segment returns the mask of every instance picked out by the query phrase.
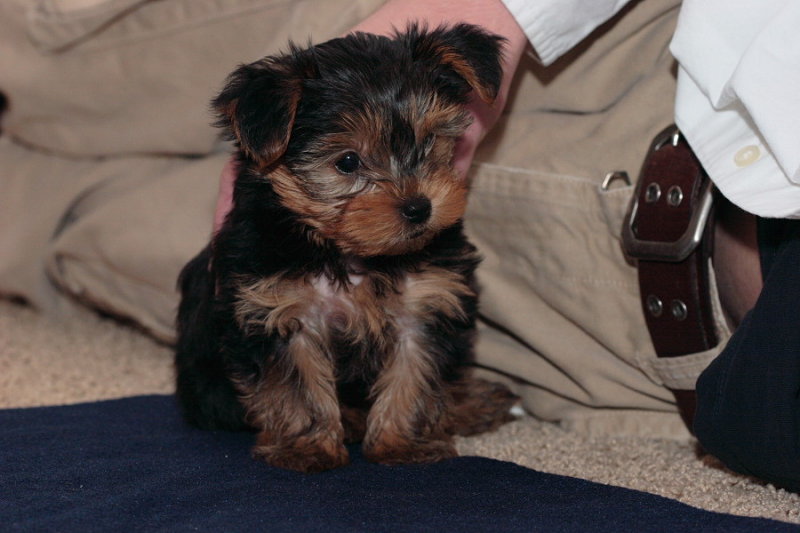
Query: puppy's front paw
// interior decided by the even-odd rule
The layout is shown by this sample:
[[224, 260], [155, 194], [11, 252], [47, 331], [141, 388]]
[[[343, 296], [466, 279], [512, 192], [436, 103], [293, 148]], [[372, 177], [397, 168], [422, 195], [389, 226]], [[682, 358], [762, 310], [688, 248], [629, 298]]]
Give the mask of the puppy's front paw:
[[258, 444], [252, 448], [252, 454], [254, 458], [263, 460], [272, 466], [307, 473], [315, 473], [340, 467], [349, 464], [349, 455], [344, 445], [332, 439], [320, 440], [301, 437], [294, 442], [284, 445], [278, 445], [270, 443], [262, 443], [261, 437]]
[[406, 442], [398, 446], [387, 446], [379, 444], [364, 447], [364, 454], [366, 459], [372, 462], [388, 465], [428, 463], [432, 463], [455, 457], [459, 454], [450, 440], [435, 440], [431, 441], [424, 441]]

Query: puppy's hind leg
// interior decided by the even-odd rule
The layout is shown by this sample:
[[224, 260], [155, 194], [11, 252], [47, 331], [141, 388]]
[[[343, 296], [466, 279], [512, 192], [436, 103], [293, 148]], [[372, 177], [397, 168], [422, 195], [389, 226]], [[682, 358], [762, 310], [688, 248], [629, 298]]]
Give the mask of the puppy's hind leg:
[[237, 398], [237, 393], [228, 376], [220, 349], [219, 332], [221, 325], [213, 311], [215, 281], [209, 267], [211, 252], [209, 245], [183, 268], [179, 278], [179, 286], [182, 297], [178, 312], [177, 325], [177, 338], [175, 364], [176, 368], [176, 393], [185, 418], [192, 425], [206, 429], [242, 430], [247, 429], [244, 419], [244, 410]]
[[495, 430], [500, 426], [515, 419], [510, 411], [513, 406], [519, 403], [520, 399], [504, 385], [468, 375], [448, 385], [449, 405], [445, 419], [445, 428], [448, 433], [463, 436], [468, 436]]

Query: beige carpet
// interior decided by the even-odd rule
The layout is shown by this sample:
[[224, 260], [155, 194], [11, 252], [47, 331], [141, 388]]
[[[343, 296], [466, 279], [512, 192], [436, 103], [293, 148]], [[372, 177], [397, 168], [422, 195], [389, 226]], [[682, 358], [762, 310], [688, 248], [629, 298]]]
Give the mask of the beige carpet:
[[[800, 496], [725, 471], [708, 458], [698, 458], [693, 442], [642, 438], [589, 437], [565, 430], [556, 425], [523, 418], [493, 434], [460, 440], [460, 453], [479, 455], [510, 461], [542, 471], [571, 476], [655, 493], [706, 509], [743, 515], [767, 517], [800, 524]], [[0, 407], [15, 407], [64, 404], [142, 394], [170, 393], [172, 389], [171, 351], [132, 329], [84, 310], [77, 312], [67, 320], [55, 323], [22, 306], [0, 300]]]

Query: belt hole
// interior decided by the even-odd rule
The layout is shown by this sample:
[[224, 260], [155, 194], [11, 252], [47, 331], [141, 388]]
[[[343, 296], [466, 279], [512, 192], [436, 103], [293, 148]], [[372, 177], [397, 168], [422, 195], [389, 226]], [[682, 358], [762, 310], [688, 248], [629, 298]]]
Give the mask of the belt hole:
[[667, 197], [667, 203], [671, 206], [675, 207], [679, 206], [682, 202], [683, 198], [683, 193], [682, 189], [678, 186], [673, 186], [668, 190]]
[[658, 201], [661, 195], [661, 189], [658, 183], [653, 182], [649, 184], [646, 188], [645, 195], [645, 201], [648, 203], [654, 203]]
[[655, 317], [660, 317], [663, 311], [663, 304], [661, 300], [656, 296], [651, 294], [646, 298], [646, 302], [647, 308], [651, 315]]
[[683, 301], [675, 299], [671, 303], [671, 312], [674, 318], [679, 321], [682, 321], [686, 319], [688, 315], [688, 309], [686, 305]]

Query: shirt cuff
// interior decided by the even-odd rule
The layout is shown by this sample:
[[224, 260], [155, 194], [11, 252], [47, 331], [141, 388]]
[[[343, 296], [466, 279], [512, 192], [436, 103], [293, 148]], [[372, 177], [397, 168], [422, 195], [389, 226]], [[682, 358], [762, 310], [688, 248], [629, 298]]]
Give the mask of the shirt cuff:
[[503, 0], [506, 7], [526, 34], [542, 63], [546, 66], [552, 63], [581, 41], [596, 28], [616, 14], [629, 0]]
[[759, 134], [747, 112], [740, 102], [736, 102], [721, 110], [715, 109], [708, 97], [695, 82], [683, 69], [679, 69], [675, 118], [678, 126], [712, 180], [723, 195], [744, 210], [762, 217], [773, 218], [800, 218], [800, 184], [792, 182], [776, 160], [769, 146]]

